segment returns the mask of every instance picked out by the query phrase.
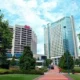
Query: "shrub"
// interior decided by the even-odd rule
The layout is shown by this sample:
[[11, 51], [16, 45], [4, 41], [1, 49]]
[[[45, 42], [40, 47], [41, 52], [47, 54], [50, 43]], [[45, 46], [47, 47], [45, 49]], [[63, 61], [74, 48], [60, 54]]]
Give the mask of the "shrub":
[[80, 67], [74, 67], [74, 72], [76, 73], [80, 73]]
[[24, 74], [38, 74], [43, 75], [45, 73], [43, 71], [39, 70], [26, 70], [21, 72]]
[[36, 60], [33, 58], [33, 54], [29, 46], [25, 46], [24, 49], [23, 54], [20, 58], [19, 65], [21, 70], [25, 70], [23, 71], [28, 70], [35, 69]]
[[0, 74], [7, 74], [12, 73], [12, 71], [7, 69], [0, 69]]
[[71, 72], [72, 72], [72, 70], [68, 70], [62, 69], [61, 72], [67, 73], [68, 71]]
[[40, 68], [41, 71], [46, 72], [48, 71], [48, 68], [46, 67], [42, 67], [44, 68]]
[[16, 65], [15, 56], [13, 56], [11, 62], [10, 60], [10, 65], [13, 66], [15, 66]]
[[6, 69], [10, 69], [9, 68], [10, 61], [5, 61], [5, 63], [0, 64], [0, 68]]
[[22, 74], [22, 71], [20, 70], [11, 70], [11, 73], [14, 74]]
[[22, 70], [24, 71], [20, 70], [12, 69], [13, 70], [4, 69], [0, 69], [0, 74], [32, 74], [39, 75], [37, 74], [42, 75], [44, 74], [44, 70], [41, 69], [37, 70]]
[[66, 70], [67, 69], [68, 70], [69, 69], [73, 69], [74, 67], [74, 62], [73, 57], [69, 54], [71, 53], [68, 52], [64, 53], [64, 56], [63, 54], [59, 61], [59, 67]]
[[37, 75], [35, 74], [43, 75], [45, 73], [41, 70], [27, 70], [23, 71], [19, 70], [10, 70], [4, 69], [0, 69], [0, 74], [33, 74]]
[[10, 66], [9, 69], [12, 70], [20, 70], [19, 66]]
[[31, 74], [38, 74], [43, 75], [44, 73], [44, 71], [40, 70], [31, 70]]

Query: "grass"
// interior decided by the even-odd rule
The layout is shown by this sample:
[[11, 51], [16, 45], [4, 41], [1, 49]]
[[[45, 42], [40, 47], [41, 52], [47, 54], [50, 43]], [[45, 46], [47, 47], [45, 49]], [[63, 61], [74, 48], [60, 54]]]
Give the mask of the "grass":
[[80, 80], [80, 74], [71, 74], [69, 75], [72, 79], [76, 80]]
[[37, 77], [39, 77], [39, 75], [31, 75], [19, 74], [8, 74], [6, 75], [0, 75], [0, 80], [32, 80]]

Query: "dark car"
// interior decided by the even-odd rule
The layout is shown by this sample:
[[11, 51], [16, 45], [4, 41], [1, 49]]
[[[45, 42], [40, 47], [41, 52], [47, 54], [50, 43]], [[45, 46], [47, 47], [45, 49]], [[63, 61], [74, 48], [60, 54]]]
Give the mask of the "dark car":
[[54, 67], [55, 66], [51, 65], [51, 69], [54, 69]]

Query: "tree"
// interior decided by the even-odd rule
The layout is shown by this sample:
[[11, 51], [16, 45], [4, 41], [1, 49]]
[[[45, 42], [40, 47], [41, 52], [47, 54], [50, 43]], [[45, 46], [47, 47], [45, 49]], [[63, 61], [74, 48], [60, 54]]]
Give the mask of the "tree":
[[10, 61], [11, 66], [15, 66], [16, 65], [15, 56], [13, 56], [11, 62]]
[[12, 40], [12, 32], [10, 31], [8, 21], [4, 20], [3, 18], [4, 16], [1, 12], [0, 10], [0, 66], [5, 65], [7, 63], [7, 59], [6, 55], [7, 49], [11, 48]]
[[66, 53], [65, 52], [63, 56], [62, 54], [62, 58], [61, 56], [59, 63], [59, 67], [65, 69], [73, 69], [74, 67], [74, 62], [73, 57], [69, 54], [71, 53], [67, 52]]
[[47, 59], [46, 58], [45, 63], [44, 65], [48, 67], [51, 63], [53, 61], [51, 59]]
[[75, 61], [75, 65], [79, 65], [79, 59], [76, 59]]
[[20, 69], [23, 70], [30, 70], [35, 68], [36, 61], [35, 60], [33, 57], [33, 54], [29, 46], [25, 46], [24, 49], [23, 54], [20, 58], [20, 63], [19, 61], [20, 67]]
[[75, 60], [75, 65], [78, 65], [80, 68], [80, 56], [79, 58]]

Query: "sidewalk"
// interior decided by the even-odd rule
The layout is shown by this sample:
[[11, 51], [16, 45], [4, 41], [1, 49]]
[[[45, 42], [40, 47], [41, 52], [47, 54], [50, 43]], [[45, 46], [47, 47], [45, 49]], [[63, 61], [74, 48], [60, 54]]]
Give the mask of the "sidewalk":
[[66, 77], [61, 73], [59, 73], [59, 70], [57, 66], [54, 66], [54, 69], [50, 70], [37, 80], [70, 80]]

